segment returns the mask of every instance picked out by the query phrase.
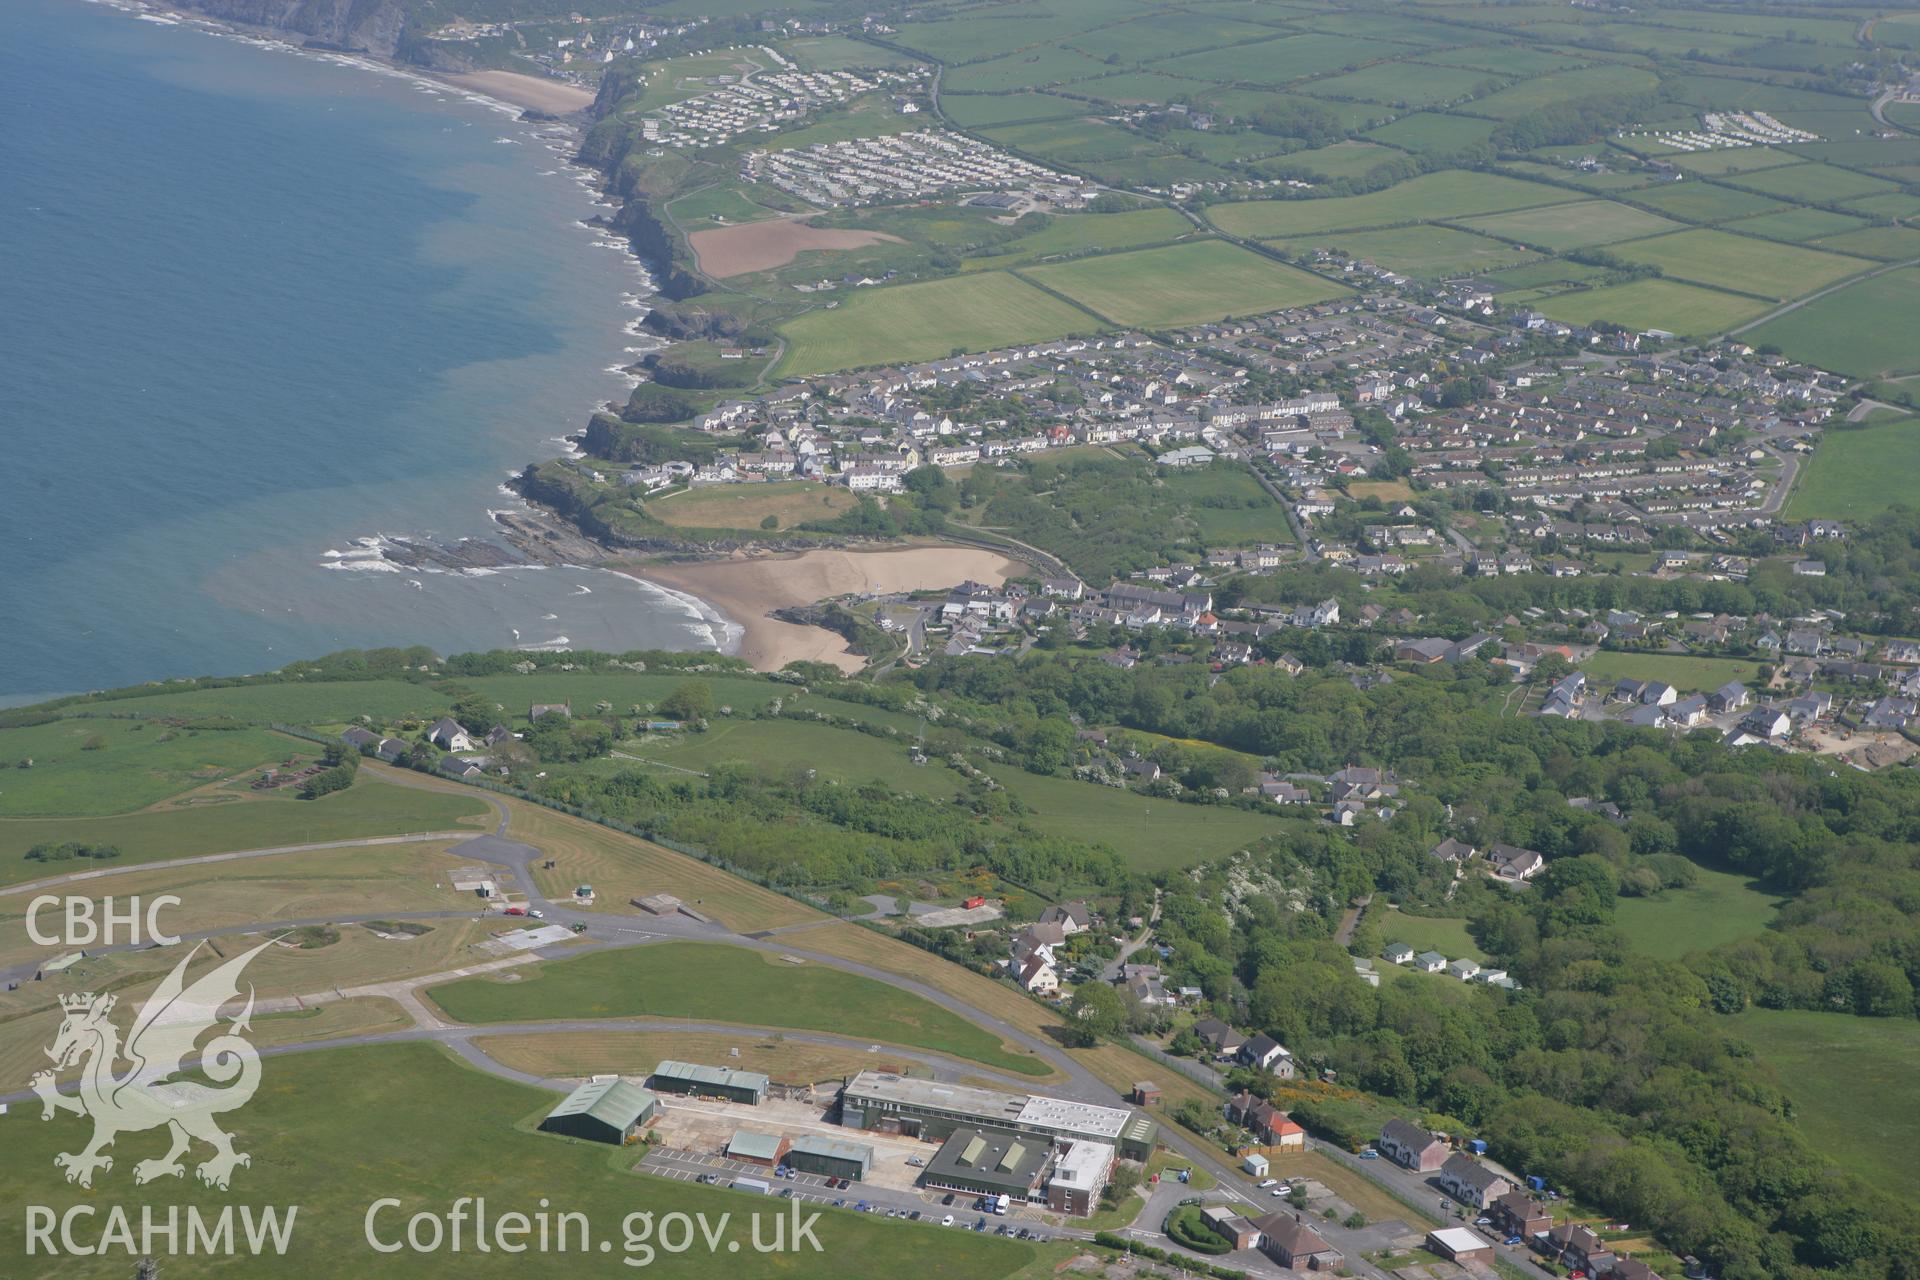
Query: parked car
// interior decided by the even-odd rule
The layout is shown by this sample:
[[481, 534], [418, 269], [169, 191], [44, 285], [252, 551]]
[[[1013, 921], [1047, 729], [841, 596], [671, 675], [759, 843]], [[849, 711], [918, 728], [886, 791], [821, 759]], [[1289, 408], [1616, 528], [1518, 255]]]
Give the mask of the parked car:
[[949, 1193], [942, 1198], [941, 1203], [944, 1206], [951, 1206], [955, 1201], [955, 1194]]
[[1492, 1225], [1492, 1220], [1488, 1217], [1482, 1216], [1474, 1219], [1474, 1225], [1483, 1227]]
[[1273, 1178], [1268, 1178], [1256, 1183], [1257, 1187], [1261, 1189], [1266, 1189], [1278, 1185], [1278, 1180]]
[[1359, 1153], [1358, 1158], [1364, 1160], [1374, 1160], [1379, 1158], [1379, 1151], [1372, 1149], [1368, 1149]]
[[1524, 1245], [1524, 1238], [1518, 1235], [1510, 1236], [1503, 1240], [1503, 1244], [1510, 1247]]
[[923, 1158], [916, 1156], [909, 1156], [906, 1160], [906, 1164], [911, 1167], [924, 1167], [925, 1163]]
[[941, 1225], [949, 1227], [954, 1225], [955, 1220], [953, 1214], [948, 1214], [943, 1217]]

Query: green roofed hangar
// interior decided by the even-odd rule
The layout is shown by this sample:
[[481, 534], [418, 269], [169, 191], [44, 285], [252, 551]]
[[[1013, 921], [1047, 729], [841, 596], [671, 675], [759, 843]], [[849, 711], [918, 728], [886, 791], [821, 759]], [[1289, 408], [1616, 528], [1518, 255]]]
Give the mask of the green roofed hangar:
[[871, 1146], [817, 1136], [805, 1135], [794, 1139], [786, 1158], [789, 1166], [799, 1171], [854, 1181], [864, 1181], [870, 1173], [875, 1153]]
[[1050, 1148], [1047, 1143], [1005, 1132], [964, 1127], [955, 1128], [929, 1163], [921, 1181], [926, 1187], [977, 1194], [1005, 1195], [1022, 1203], [1033, 1197], [1049, 1160]]
[[758, 1106], [764, 1101], [770, 1087], [769, 1077], [761, 1073], [662, 1059], [648, 1079], [648, 1086], [657, 1092], [716, 1098]]
[[540, 1130], [619, 1146], [635, 1137], [658, 1110], [658, 1101], [654, 1094], [640, 1086], [618, 1078], [585, 1082], [574, 1089], [540, 1124]]

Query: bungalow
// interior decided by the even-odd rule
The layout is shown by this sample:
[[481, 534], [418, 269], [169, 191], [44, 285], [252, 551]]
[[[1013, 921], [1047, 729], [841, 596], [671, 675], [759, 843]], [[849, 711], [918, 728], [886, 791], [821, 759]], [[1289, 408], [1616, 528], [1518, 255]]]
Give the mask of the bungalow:
[[1260, 1232], [1254, 1224], [1223, 1206], [1214, 1206], [1202, 1210], [1201, 1217], [1211, 1231], [1227, 1242], [1232, 1250], [1245, 1250], [1257, 1247], [1260, 1240]]
[[467, 780], [480, 776], [483, 771], [482, 766], [474, 761], [448, 756], [442, 758], [436, 766], [437, 770], [447, 776], [461, 780]]
[[1481, 966], [1475, 961], [1469, 958], [1461, 958], [1451, 961], [1447, 966], [1446, 971], [1449, 975], [1462, 981], [1468, 981], [1480, 972]]
[[1094, 918], [1090, 908], [1084, 901], [1074, 901], [1050, 906], [1037, 918], [1040, 924], [1058, 924], [1064, 936], [1072, 936], [1087, 931], [1092, 927]]
[[1414, 959], [1416, 952], [1412, 946], [1402, 943], [1391, 943], [1383, 950], [1383, 958], [1390, 963], [1397, 965], [1404, 965], [1409, 963]]
[[1525, 881], [1533, 877], [1544, 867], [1544, 856], [1537, 851], [1496, 842], [1488, 855], [1495, 874], [1505, 878]]
[[1429, 973], [1439, 973], [1447, 967], [1448, 958], [1434, 950], [1418, 954], [1413, 962], [1413, 968], [1420, 972]]
[[380, 736], [364, 728], [356, 726], [347, 729], [340, 734], [341, 741], [359, 750], [376, 746], [381, 740]]
[[474, 746], [473, 738], [464, 727], [449, 717], [443, 717], [430, 728], [427, 740], [449, 752], [456, 752], [472, 750]]
[[1332, 1271], [1344, 1262], [1342, 1255], [1324, 1240], [1295, 1213], [1277, 1212], [1255, 1220], [1254, 1224], [1261, 1234], [1260, 1249], [1283, 1268]]
[[1234, 1057], [1247, 1042], [1247, 1038], [1219, 1019], [1207, 1018], [1196, 1021], [1192, 1028], [1193, 1033], [1207, 1046], [1216, 1058], [1225, 1059]]
[[375, 754], [384, 761], [393, 763], [409, 755], [413, 745], [399, 738], [386, 737], [381, 739], [375, 748]]
[[1484, 1208], [1515, 1188], [1505, 1176], [1464, 1154], [1456, 1153], [1448, 1158], [1441, 1168], [1439, 1180], [1442, 1186], [1461, 1203], [1477, 1208]]
[[536, 724], [547, 715], [557, 715], [568, 720], [572, 718], [570, 702], [564, 702], [557, 704], [530, 704], [528, 719]]
[[1478, 854], [1476, 847], [1449, 836], [1428, 851], [1429, 856], [1445, 862], [1463, 865]]
[[1159, 779], [1163, 775], [1160, 767], [1155, 761], [1140, 759], [1133, 759], [1123, 762], [1123, 770], [1132, 780], [1150, 783]]
[[1448, 1145], [1444, 1139], [1409, 1121], [1396, 1118], [1385, 1123], [1376, 1144], [1381, 1154], [1405, 1168], [1422, 1173], [1440, 1170], [1448, 1157]]
[[1240, 1055], [1242, 1061], [1255, 1069], [1269, 1072], [1283, 1078], [1291, 1078], [1294, 1074], [1294, 1066], [1291, 1053], [1277, 1041], [1263, 1033], [1254, 1036], [1241, 1048]]

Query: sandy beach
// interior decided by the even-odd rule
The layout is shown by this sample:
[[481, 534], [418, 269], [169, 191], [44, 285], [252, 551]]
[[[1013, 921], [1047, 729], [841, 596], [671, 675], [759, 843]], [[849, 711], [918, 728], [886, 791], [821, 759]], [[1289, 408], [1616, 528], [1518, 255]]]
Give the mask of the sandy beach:
[[717, 561], [621, 568], [621, 572], [702, 598], [745, 630], [737, 653], [757, 669], [772, 672], [795, 660], [828, 662], [850, 672], [863, 666], [863, 658], [847, 652], [843, 638], [827, 630], [779, 621], [768, 616], [772, 611], [853, 593], [883, 593], [953, 586], [966, 579], [995, 584], [1032, 570], [995, 552], [965, 547], [929, 546], [877, 551], [820, 550], [777, 556], [745, 557]]
[[585, 110], [595, 99], [594, 92], [557, 80], [502, 70], [487, 70], [477, 72], [437, 76], [448, 83], [514, 105], [558, 116]]

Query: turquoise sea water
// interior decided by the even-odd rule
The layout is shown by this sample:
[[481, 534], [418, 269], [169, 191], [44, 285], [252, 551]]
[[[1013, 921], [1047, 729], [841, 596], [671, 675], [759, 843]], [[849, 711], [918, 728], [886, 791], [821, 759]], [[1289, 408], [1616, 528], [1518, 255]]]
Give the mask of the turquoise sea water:
[[596, 403], [626, 395], [617, 367], [639, 341], [624, 331], [646, 286], [631, 259], [582, 226], [595, 198], [539, 129], [478, 102], [407, 79], [72, 0], [8, 0], [0, 49], [0, 651], [0, 702], [171, 676], [254, 671], [344, 647], [425, 642], [443, 651], [520, 645], [710, 647], [716, 629], [687, 602], [601, 570], [517, 569], [474, 575], [379, 571], [357, 540], [381, 535], [484, 536], [504, 477], [532, 458], [553, 455]]

